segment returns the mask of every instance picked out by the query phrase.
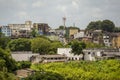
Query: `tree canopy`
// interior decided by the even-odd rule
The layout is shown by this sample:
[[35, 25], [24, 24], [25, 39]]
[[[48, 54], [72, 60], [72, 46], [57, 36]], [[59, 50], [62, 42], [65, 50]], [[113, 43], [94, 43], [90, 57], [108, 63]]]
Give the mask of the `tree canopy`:
[[31, 40], [31, 50], [36, 53], [45, 54], [47, 54], [49, 51], [50, 43], [51, 42], [43, 38], [35, 38]]
[[71, 42], [71, 44], [72, 52], [76, 55], [77, 55], [81, 54], [83, 49], [86, 48], [86, 44], [83, 42], [77, 41], [79, 40], [75, 40]]
[[113, 32], [115, 27], [114, 23], [112, 21], [108, 20], [104, 20], [102, 21], [93, 21], [89, 23], [86, 29], [87, 30], [98, 30], [99, 29], [104, 31]]
[[12, 51], [30, 51], [31, 49], [31, 41], [29, 39], [19, 38], [20, 39], [11, 40], [8, 45], [8, 48]]

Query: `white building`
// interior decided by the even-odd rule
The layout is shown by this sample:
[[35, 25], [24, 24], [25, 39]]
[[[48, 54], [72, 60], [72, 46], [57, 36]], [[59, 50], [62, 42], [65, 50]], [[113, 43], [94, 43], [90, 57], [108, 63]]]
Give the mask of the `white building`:
[[94, 61], [101, 58], [102, 56], [103, 50], [99, 49], [85, 49], [83, 50], [84, 56], [84, 60], [87, 61]]
[[9, 26], [1, 26], [1, 31], [4, 35], [9, 37], [10, 35], [11, 37], [11, 30]]
[[82, 30], [81, 31], [75, 34], [74, 35], [74, 39], [81, 38], [85, 37], [85, 32], [86, 31]]
[[57, 54], [65, 55], [67, 58], [67, 60], [81, 60], [83, 56], [82, 54], [80, 55], [75, 55], [72, 53], [72, 49], [70, 48], [58, 48], [57, 50]]
[[110, 36], [106, 35], [103, 36], [103, 41], [104, 45], [109, 47], [112, 46], [112, 42], [110, 40]]

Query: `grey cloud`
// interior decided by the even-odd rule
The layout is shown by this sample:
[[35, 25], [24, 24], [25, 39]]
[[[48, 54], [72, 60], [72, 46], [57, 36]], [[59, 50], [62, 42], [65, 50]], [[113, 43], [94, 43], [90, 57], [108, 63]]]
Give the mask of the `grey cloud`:
[[116, 25], [116, 26], [120, 26], [119, 20], [120, 21], [119, 17], [120, 11], [119, 12], [120, 4], [119, 6], [120, 2], [119, 0], [0, 0], [0, 25], [2, 25], [10, 23], [24, 23], [25, 20], [31, 20], [34, 22], [43, 22], [48, 23], [51, 27], [55, 28], [63, 24], [62, 21], [62, 17], [65, 16], [66, 16], [67, 19], [66, 24], [68, 26], [74, 25], [72, 24], [75, 23], [77, 24], [75, 25], [83, 29], [84, 28], [88, 25], [90, 21], [99, 20], [108, 19], [113, 20]]

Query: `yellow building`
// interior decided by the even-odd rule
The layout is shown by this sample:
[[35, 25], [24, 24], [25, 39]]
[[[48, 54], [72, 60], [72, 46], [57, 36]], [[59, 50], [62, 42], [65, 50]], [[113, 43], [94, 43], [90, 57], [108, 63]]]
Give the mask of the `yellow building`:
[[116, 33], [112, 40], [112, 47], [116, 48], [120, 48], [120, 33], [117, 34]]
[[69, 29], [69, 37], [77, 33], [78, 33], [79, 30], [77, 29], [73, 29], [75, 28], [71, 29], [73, 28]]

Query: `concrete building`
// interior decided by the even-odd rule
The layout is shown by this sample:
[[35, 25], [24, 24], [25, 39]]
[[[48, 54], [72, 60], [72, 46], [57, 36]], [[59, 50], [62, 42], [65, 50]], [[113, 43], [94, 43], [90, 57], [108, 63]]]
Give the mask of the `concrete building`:
[[34, 23], [33, 26], [33, 28], [35, 28], [38, 34], [41, 35], [47, 35], [49, 32], [50, 28], [48, 24], [44, 23]]
[[104, 50], [98, 49], [85, 49], [83, 50], [84, 56], [84, 60], [87, 61], [96, 61], [97, 59], [101, 59], [103, 51]]
[[12, 52], [11, 54], [12, 58], [16, 61], [31, 61], [31, 57], [34, 56], [38, 55], [36, 56], [40, 55], [38, 53], [34, 53], [26, 51], [21, 51], [23, 52], [15, 51], [17, 52]]
[[85, 31], [83, 30], [79, 30], [81, 31], [75, 34], [74, 35], [74, 39], [79, 39], [80, 38], [87, 37], [85, 35]]
[[5, 36], [10, 37], [11, 35], [11, 30], [9, 26], [1, 26], [1, 31]]
[[57, 54], [64, 55], [67, 57], [67, 60], [81, 60], [83, 56], [84, 55], [75, 55], [72, 53], [72, 49], [70, 48], [58, 48], [57, 50]]
[[120, 50], [119, 49], [109, 48], [105, 48], [101, 49], [103, 48], [97, 49], [93, 49], [95, 48], [91, 49], [85, 49], [83, 50], [84, 56], [84, 60], [87, 61], [94, 61], [98, 60], [111, 59], [120, 59]]
[[43, 63], [56, 62], [66, 62], [67, 61], [67, 57], [63, 55], [38, 55], [40, 56], [36, 55], [38, 56], [32, 56], [31, 59], [32, 61], [30, 62], [35, 63]]
[[[33, 27], [32, 22], [33, 21], [25, 21], [25, 24], [8, 24], [8, 25], [12, 31], [12, 37], [26, 36], [29, 35], [30, 32]], [[25, 34], [26, 34], [26, 35], [25, 36]]]
[[114, 33], [113, 36], [114, 34], [112, 41], [112, 47], [116, 48], [120, 48], [120, 33]]

